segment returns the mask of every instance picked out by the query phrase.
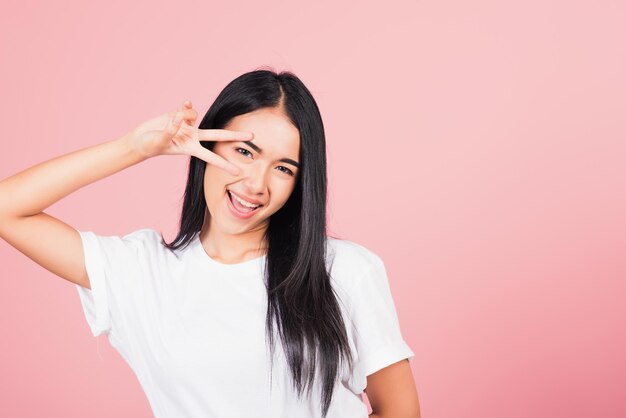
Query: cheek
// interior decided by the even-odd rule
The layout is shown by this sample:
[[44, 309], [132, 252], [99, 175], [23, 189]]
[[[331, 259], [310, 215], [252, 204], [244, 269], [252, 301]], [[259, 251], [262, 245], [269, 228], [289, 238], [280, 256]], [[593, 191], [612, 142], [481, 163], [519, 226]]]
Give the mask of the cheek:
[[210, 166], [206, 168], [203, 180], [203, 187], [205, 196], [208, 202], [212, 200], [220, 199], [224, 191], [224, 186], [226, 182], [221, 172], [222, 170], [218, 168]]
[[294, 189], [294, 183], [289, 183], [291, 184], [284, 184], [280, 187], [278, 192], [276, 193], [277, 201], [277, 205], [281, 207], [285, 204], [290, 197]]

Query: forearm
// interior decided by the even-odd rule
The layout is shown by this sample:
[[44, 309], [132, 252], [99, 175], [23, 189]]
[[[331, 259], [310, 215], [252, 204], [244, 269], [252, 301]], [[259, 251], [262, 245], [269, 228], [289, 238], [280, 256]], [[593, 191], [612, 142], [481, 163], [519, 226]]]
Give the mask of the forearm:
[[4, 216], [23, 217], [37, 214], [43, 212], [46, 208], [75, 191], [87, 185], [109, 176], [146, 159], [130, 146], [129, 136], [125, 135], [120, 138], [68, 153], [51, 159], [26, 169], [10, 177], [0, 181], [0, 215]]

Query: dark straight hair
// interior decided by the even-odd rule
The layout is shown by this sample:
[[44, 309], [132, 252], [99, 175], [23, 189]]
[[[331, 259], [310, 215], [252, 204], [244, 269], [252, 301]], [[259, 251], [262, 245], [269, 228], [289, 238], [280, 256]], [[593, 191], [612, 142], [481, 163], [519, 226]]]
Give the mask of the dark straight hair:
[[[264, 69], [258, 69], [237, 77], [222, 90], [198, 126], [199, 129], [223, 129], [233, 117], [264, 108], [281, 108], [300, 133], [300, 172], [293, 191], [286, 203], [270, 217], [268, 227], [263, 238], [268, 249], [265, 265], [264, 279], [267, 290], [266, 340], [271, 348], [273, 366], [274, 342], [274, 324], [277, 329], [298, 397], [306, 390], [309, 396], [319, 367], [322, 390], [321, 410], [324, 418], [331, 404], [333, 389], [341, 369], [340, 363], [346, 361], [352, 374], [353, 360], [349, 346], [346, 328], [326, 263], [326, 219], [327, 185], [325, 133], [319, 109], [311, 93], [297, 76], [287, 70], [279, 73]], [[206, 211], [203, 182], [206, 161], [191, 156], [178, 235], [171, 244], [164, 243], [171, 251], [186, 246], [202, 228]], [[200, 143], [211, 151], [216, 141]]]

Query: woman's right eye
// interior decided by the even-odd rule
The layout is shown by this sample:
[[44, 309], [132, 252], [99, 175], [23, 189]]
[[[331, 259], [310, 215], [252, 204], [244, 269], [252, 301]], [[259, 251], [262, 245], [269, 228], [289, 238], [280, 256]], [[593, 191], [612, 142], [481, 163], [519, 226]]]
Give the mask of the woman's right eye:
[[[251, 157], [252, 153], [248, 150], [243, 148], [236, 148], [235, 150], [239, 153], [244, 155], [248, 155], [249, 154]], [[240, 152], [240, 150], [242, 151], [244, 152]], [[247, 154], [245, 154], [246, 152]]]

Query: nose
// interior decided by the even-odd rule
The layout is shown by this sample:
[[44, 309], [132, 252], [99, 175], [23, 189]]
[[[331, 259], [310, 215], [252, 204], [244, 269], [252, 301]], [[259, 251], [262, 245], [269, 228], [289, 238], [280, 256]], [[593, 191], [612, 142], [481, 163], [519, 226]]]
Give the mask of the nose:
[[241, 171], [244, 177], [242, 182], [245, 186], [246, 192], [252, 195], [264, 195], [267, 186], [268, 166], [260, 162], [256, 162], [248, 165]]

